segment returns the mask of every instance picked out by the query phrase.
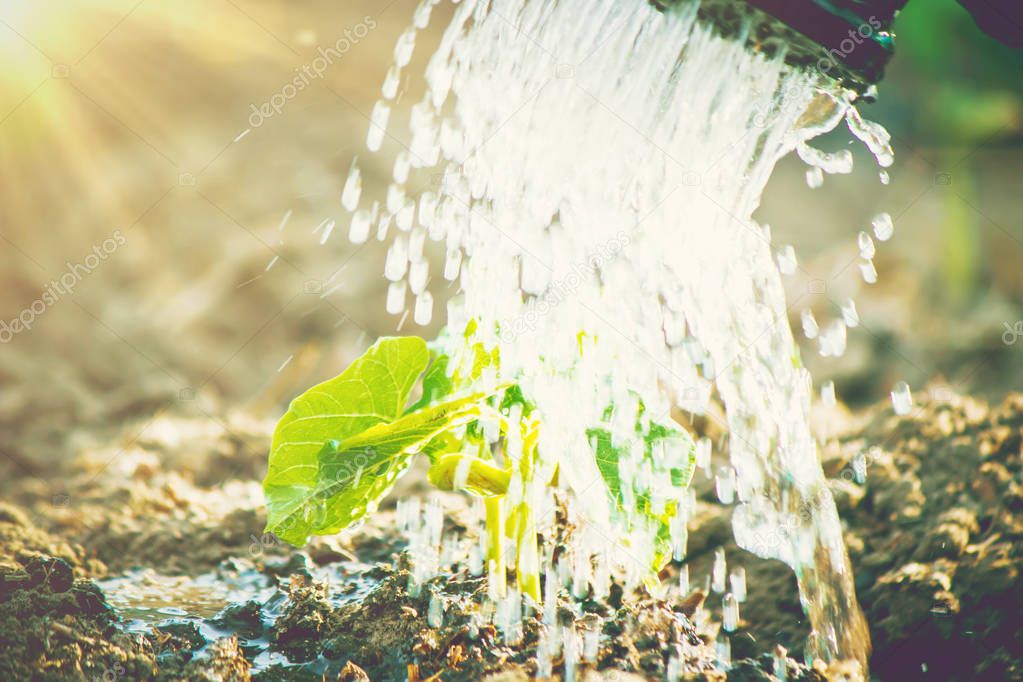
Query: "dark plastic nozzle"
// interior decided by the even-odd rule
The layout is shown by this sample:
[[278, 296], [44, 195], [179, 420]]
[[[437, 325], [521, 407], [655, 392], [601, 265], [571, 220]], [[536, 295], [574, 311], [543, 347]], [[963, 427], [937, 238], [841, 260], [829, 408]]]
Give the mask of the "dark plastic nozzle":
[[884, 68], [894, 52], [894, 38], [890, 30], [895, 15], [908, 0], [745, 0], [749, 5], [781, 22], [817, 46], [817, 50], [800, 45], [790, 58], [808, 62], [817, 52], [817, 59], [813, 65], [821, 71], [863, 86], [875, 83], [883, 76]]
[[[881, 79], [886, 65], [894, 51], [894, 37], [890, 30], [896, 15], [909, 0], [701, 0], [698, 14], [727, 36], [744, 36], [754, 49], [770, 54], [783, 53], [788, 63], [821, 71], [858, 90], [864, 90]], [[1023, 47], [1023, 0], [958, 0], [974, 17], [982, 31], [1011, 47]], [[681, 0], [650, 0], [662, 10], [678, 4]]]
[[[893, 53], [893, 38], [889, 31], [894, 16], [907, 0], [744, 0], [701, 0], [698, 15], [727, 37], [745, 37], [751, 48], [769, 55], [783, 53], [788, 63], [821, 71], [858, 90], [863, 90], [881, 78], [885, 65]], [[679, 4], [681, 0], [650, 0], [654, 5], [664, 10]]]

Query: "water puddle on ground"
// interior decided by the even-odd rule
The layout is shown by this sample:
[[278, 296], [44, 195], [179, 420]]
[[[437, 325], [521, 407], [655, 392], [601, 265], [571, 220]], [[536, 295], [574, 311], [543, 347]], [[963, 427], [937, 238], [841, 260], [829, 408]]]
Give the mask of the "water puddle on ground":
[[278, 619], [293, 602], [289, 594], [290, 581], [297, 579], [328, 586], [327, 601], [336, 608], [361, 601], [379, 585], [379, 580], [370, 576], [372, 566], [357, 562], [340, 562], [321, 567], [313, 565], [304, 554], [294, 554], [286, 563], [261, 570], [250, 560], [226, 560], [215, 570], [194, 576], [166, 575], [147, 569], [138, 569], [98, 582], [109, 603], [123, 620], [123, 628], [130, 633], [150, 633], [155, 631], [180, 638], [192, 644], [192, 656], [200, 656], [209, 645], [224, 637], [237, 636], [240, 647], [253, 664], [252, 672], [263, 671], [273, 666], [320, 675], [338, 671], [342, 662], [329, 659], [321, 654], [311, 661], [293, 661], [279, 652], [271, 651], [272, 631]]

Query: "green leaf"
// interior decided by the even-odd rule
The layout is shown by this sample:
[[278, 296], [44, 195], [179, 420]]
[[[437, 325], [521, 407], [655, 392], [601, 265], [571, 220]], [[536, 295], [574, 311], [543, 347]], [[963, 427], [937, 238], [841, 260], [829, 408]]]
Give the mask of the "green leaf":
[[[669, 474], [674, 487], [680, 489], [688, 487], [695, 469], [695, 446], [689, 434], [682, 429], [651, 422], [645, 434], [637, 424], [637, 438], [642, 438], [644, 446], [644, 458], [652, 462], [656, 471]], [[613, 445], [611, 433], [603, 428], [593, 428], [586, 431], [594, 449], [596, 463], [607, 488], [609, 497], [616, 511], [624, 515], [624, 505], [625, 497], [619, 470], [619, 461], [623, 453], [623, 447]], [[641, 523], [650, 524], [655, 530], [655, 546], [654, 569], [658, 570], [671, 554], [670, 522], [676, 511], [674, 504], [669, 502], [662, 513], [656, 515], [653, 511], [649, 492], [634, 493], [634, 513], [638, 514]], [[655, 448], [661, 444], [676, 454], [682, 453], [673, 462], [670, 458], [659, 460], [655, 456]]]
[[520, 386], [517, 384], [511, 384], [505, 391], [500, 402], [499, 408], [502, 412], [517, 404], [522, 406], [522, 415], [529, 415], [536, 406], [525, 398]]
[[267, 529], [286, 541], [296, 545], [304, 544], [310, 535], [325, 535], [337, 533], [376, 510], [378, 504], [408, 467], [412, 457], [441, 433], [463, 424], [477, 415], [477, 404], [484, 394], [475, 394], [428, 408], [402, 417], [388, 424], [378, 424], [343, 441], [330, 441], [321, 448], [316, 457], [317, 476], [313, 486], [264, 486], [268, 501], [268, 518]]
[[470, 382], [479, 380], [482, 376], [484, 370], [489, 367], [497, 367], [499, 364], [499, 349], [495, 346], [490, 352], [486, 351], [482, 343], [476, 342], [472, 347], [473, 361], [468, 380]]
[[269, 468], [263, 487], [314, 486], [317, 475], [317, 456], [324, 444], [332, 440], [342, 441], [375, 425], [394, 421], [402, 414], [416, 380], [426, 367], [429, 356], [425, 342], [417, 337], [381, 338], [362, 356], [337, 377], [316, 385], [292, 401], [287, 412], [277, 424], [272, 440]]
[[438, 355], [432, 362], [423, 377], [421, 398], [409, 408], [408, 412], [412, 412], [427, 406], [444, 398], [454, 392], [455, 388], [453, 380], [448, 374], [449, 358], [445, 355]]
[[[451, 431], [479, 417], [480, 404], [491, 394], [479, 393], [450, 399], [452, 384], [446, 375], [446, 357], [438, 357], [424, 376], [424, 398], [406, 411], [410, 393], [430, 359], [425, 342], [415, 337], [381, 339], [337, 377], [313, 387], [294, 400], [276, 427], [271, 448], [269, 470], [263, 485], [268, 507], [267, 529], [289, 543], [301, 545], [312, 535], [337, 533], [373, 511], [408, 466], [413, 455], [422, 451], [432, 458], [462, 449], [462, 441]], [[442, 396], [449, 398], [442, 402], [435, 402]]]
[[[326, 535], [338, 532], [366, 514], [371, 513], [407, 467], [411, 457], [395, 457], [385, 452], [370, 448], [342, 451], [339, 441], [330, 441], [324, 445], [317, 457], [318, 481], [311, 486], [301, 485], [280, 486], [263, 484], [269, 510], [266, 531], [271, 531], [281, 539], [296, 546], [302, 546], [312, 534]], [[329, 477], [333, 477], [334, 483], [330, 484]]]

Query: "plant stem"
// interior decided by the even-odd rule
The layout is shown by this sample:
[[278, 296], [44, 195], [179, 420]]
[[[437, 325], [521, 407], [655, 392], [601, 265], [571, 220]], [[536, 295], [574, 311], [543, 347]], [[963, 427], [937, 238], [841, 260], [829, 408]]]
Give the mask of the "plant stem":
[[480, 496], [502, 496], [507, 492], [510, 478], [509, 472], [499, 468], [481, 458], [455, 453], [439, 456], [431, 466], [428, 472], [428, 478], [432, 484], [443, 490], [463, 489]]
[[503, 526], [504, 522], [502, 510], [503, 504], [503, 496], [492, 496], [484, 498], [486, 517], [487, 543], [487, 564], [492, 593], [499, 597], [504, 597], [507, 591], [503, 544], [504, 538]]
[[517, 557], [517, 583], [521, 592], [530, 596], [536, 604], [541, 603], [538, 552], [535, 524], [532, 509], [524, 503], [519, 506], [518, 512]]

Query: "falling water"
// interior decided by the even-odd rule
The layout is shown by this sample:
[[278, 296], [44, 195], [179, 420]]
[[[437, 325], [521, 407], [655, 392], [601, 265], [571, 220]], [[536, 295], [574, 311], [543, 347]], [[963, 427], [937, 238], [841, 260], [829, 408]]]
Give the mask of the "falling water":
[[[366, 239], [372, 218], [378, 238], [391, 240], [384, 273], [390, 282], [387, 310], [427, 325], [435, 314], [432, 291], [457, 281], [459, 293], [447, 307], [448, 355], [470, 361], [473, 343], [500, 349], [500, 378], [518, 382], [544, 418], [539, 447], [543, 467], [574, 493], [584, 524], [582, 556], [599, 553], [615, 566], [649, 563], [656, 533], [632, 509], [616, 512], [605, 495], [586, 431], [600, 423], [626, 450], [635, 439], [635, 425], [667, 420], [673, 408], [705, 415], [714, 390], [726, 409], [731, 465], [717, 475], [723, 502], [734, 503], [735, 540], [748, 550], [787, 562], [797, 574], [803, 605], [814, 627], [812, 657], [866, 659], [869, 645], [834, 504], [828, 492], [808, 422], [812, 388], [789, 326], [781, 276], [798, 268], [793, 247], [772, 247], [770, 230], [751, 219], [776, 161], [794, 150], [818, 172], [848, 173], [853, 159], [848, 153], [824, 154], [806, 142], [846, 121], [886, 167], [892, 160], [886, 132], [856, 113], [851, 94], [819, 75], [795, 69], [745, 47], [743, 35], [726, 40], [697, 20], [695, 0], [662, 14], [641, 0], [462, 0], [426, 70], [427, 94], [411, 111], [411, 143], [397, 158], [385, 208], [355, 211], [350, 234], [357, 243]], [[651, 469], [635, 449], [619, 463], [622, 478], [659, 501], [675, 500], [685, 514], [691, 498], [671, 486], [665, 471], [687, 452], [659, 452]], [[377, 151], [386, 135], [391, 106], [417, 38], [414, 27], [402, 35], [371, 123], [366, 147]], [[850, 300], [839, 319], [820, 327], [821, 353], [837, 355], [844, 351], [846, 327], [855, 325], [855, 306]], [[405, 195], [410, 168], [433, 183], [417, 197]], [[349, 209], [358, 203], [362, 180], [355, 168], [342, 198]], [[729, 614], [746, 593], [744, 572], [727, 595]], [[426, 254], [435, 248], [446, 255], [442, 272], [431, 273]], [[864, 232], [859, 246], [872, 272], [873, 241]], [[537, 501], [544, 491], [536, 484], [509, 493]], [[873, 223], [878, 240], [891, 235], [886, 215]], [[674, 536], [676, 557], [685, 556], [684, 522]], [[416, 17], [427, 16], [437, 0], [424, 0]], [[812, 316], [803, 319], [808, 336], [819, 334]], [[716, 589], [725, 590], [723, 557]], [[709, 467], [709, 448], [701, 442], [699, 453]]]

